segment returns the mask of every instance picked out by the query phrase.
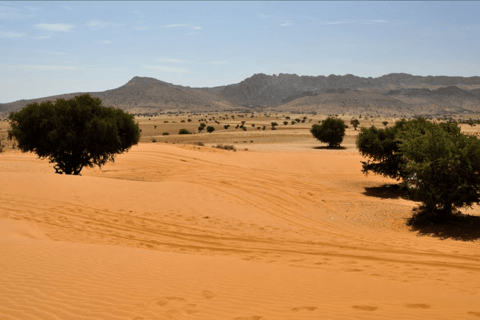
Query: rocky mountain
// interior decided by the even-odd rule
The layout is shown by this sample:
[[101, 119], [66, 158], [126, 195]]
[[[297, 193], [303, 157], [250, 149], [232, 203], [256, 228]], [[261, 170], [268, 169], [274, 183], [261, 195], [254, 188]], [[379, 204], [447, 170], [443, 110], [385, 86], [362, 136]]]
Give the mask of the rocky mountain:
[[264, 105], [280, 105], [304, 96], [311, 96], [323, 93], [331, 93], [333, 89], [342, 91], [360, 89], [377, 89], [378, 91], [385, 90], [392, 86], [401, 88], [421, 85], [434, 86], [480, 85], [480, 77], [461, 77], [429, 76], [425, 77], [399, 73], [393, 73], [376, 78], [369, 77], [367, 78], [359, 77], [349, 74], [342, 76], [332, 75], [326, 76], [300, 76], [293, 74], [282, 74], [269, 76], [264, 74], [256, 74], [251, 77], [246, 79], [239, 83], [220, 87], [210, 88], [211, 91], [221, 94], [226, 97], [234, 98], [239, 102], [245, 105], [253, 104]]
[[[383, 113], [404, 115], [442, 113], [480, 113], [480, 77], [415, 76], [402, 73], [396, 73], [374, 78], [370, 77], [366, 78], [352, 75], [339, 76], [335, 75], [323, 76], [300, 76], [293, 74], [284, 74], [274, 75], [256, 74], [236, 84], [211, 88], [193, 88], [177, 85], [146, 77], [135, 77], [121, 87], [101, 92], [91, 92], [91, 96], [100, 97], [106, 106], [114, 106], [133, 113], [149, 113], [186, 110], [193, 111], [214, 111], [251, 108], [259, 108], [279, 111], [302, 112], [315, 111], [323, 113], [358, 113], [370, 114]], [[22, 100], [7, 104], [0, 104], [0, 114], [21, 109], [28, 103], [63, 98], [67, 99], [79, 94], [79, 92], [30, 100]]]
[[[134, 77], [124, 85], [118, 88], [101, 92], [89, 92], [92, 96], [100, 98], [105, 106], [113, 106], [134, 113], [154, 113], [154, 112], [187, 110], [191, 111], [218, 110], [228, 110], [238, 108], [238, 105], [230, 99], [214, 92], [175, 85], [152, 78], [144, 77]], [[46, 101], [47, 100], [55, 100], [60, 98], [67, 99], [83, 93], [72, 93], [30, 100], [22, 100], [7, 104], [0, 105], [0, 113], [6, 113], [12, 111], [19, 110], [29, 103]]]

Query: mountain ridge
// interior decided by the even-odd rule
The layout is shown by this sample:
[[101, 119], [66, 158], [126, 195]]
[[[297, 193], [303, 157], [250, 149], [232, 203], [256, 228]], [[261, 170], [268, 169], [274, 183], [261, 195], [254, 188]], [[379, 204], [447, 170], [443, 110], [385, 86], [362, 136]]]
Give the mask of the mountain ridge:
[[[149, 77], [135, 76], [120, 87], [100, 92], [88, 92], [93, 96], [102, 99], [105, 105], [112, 106], [134, 113], [174, 111], [214, 111], [253, 108], [267, 108], [280, 111], [325, 110], [327, 103], [331, 112], [340, 109], [354, 112], [356, 108], [365, 112], [375, 112], [368, 107], [376, 105], [383, 110], [400, 111], [410, 114], [432, 113], [437, 109], [443, 112], [480, 112], [480, 77], [419, 76], [402, 73], [393, 73], [377, 77], [361, 77], [353, 75], [305, 76], [284, 73], [269, 75], [258, 73], [235, 84], [208, 88], [192, 87], [177, 85]], [[59, 95], [27, 100], [21, 100], [0, 105], [0, 114], [18, 110], [30, 103], [62, 98], [68, 99], [82, 93], [69, 93]]]

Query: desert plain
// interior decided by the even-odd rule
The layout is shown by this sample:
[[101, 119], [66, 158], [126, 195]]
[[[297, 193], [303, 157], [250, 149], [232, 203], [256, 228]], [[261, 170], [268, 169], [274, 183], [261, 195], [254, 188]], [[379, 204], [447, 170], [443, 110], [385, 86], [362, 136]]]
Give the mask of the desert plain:
[[[308, 128], [326, 115], [288, 115], [291, 119], [284, 125], [286, 114], [218, 114], [170, 114], [136, 117], [142, 131], [140, 143], [102, 168], [85, 168], [80, 176], [57, 175], [48, 160], [40, 160], [34, 154], [22, 153], [8, 142], [0, 156], [0, 319], [127, 319], [131, 320], [196, 319], [212, 320], [341, 319], [480, 319], [480, 234], [473, 228], [412, 230], [405, 222], [419, 203], [403, 198], [392, 185], [398, 181], [371, 174], [367, 176], [360, 171], [363, 159], [354, 145], [359, 131], [349, 127], [341, 149], [329, 149], [311, 136]], [[360, 118], [360, 126], [383, 126], [383, 120], [393, 125], [395, 118]], [[216, 127], [213, 133], [197, 131], [200, 122]], [[463, 213], [480, 217], [480, 207], [462, 208]], [[478, 128], [462, 125], [464, 132], [478, 133]], [[215, 148], [218, 144], [235, 146], [235, 151]], [[8, 124], [1, 122], [0, 134], [5, 137]], [[179, 135], [181, 127], [196, 134]], [[247, 131], [234, 127], [244, 120]], [[291, 120], [305, 117], [305, 121], [292, 125]], [[277, 130], [271, 130], [271, 122], [278, 122]], [[343, 115], [347, 123], [353, 115]]]

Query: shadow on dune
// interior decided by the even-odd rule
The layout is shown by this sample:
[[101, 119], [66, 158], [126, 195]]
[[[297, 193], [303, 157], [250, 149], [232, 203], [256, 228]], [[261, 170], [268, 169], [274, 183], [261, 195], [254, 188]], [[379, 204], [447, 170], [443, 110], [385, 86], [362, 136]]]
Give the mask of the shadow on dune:
[[317, 146], [312, 148], [313, 149], [320, 150], [324, 149], [333, 150], [346, 150], [347, 148], [342, 146], [338, 147], [321, 146]]
[[[460, 212], [455, 213], [446, 217], [435, 216], [423, 211], [422, 207], [417, 207], [414, 211], [411, 217], [406, 219], [406, 225], [410, 227], [410, 231], [416, 232], [420, 235], [435, 237], [442, 239], [450, 239], [462, 241], [474, 241], [480, 239], [480, 216], [467, 215]], [[364, 195], [385, 199], [404, 199], [417, 201], [421, 200], [411, 195], [409, 196], [405, 188], [398, 184], [387, 184], [377, 187], [365, 187]]]
[[406, 193], [406, 190], [401, 188], [401, 186], [397, 184], [387, 184], [377, 187], [365, 187], [365, 192], [363, 192], [364, 195], [373, 197], [382, 198], [394, 199], [403, 198], [407, 199], [408, 197]]
[[447, 217], [441, 219], [435, 216], [430, 216], [424, 213], [418, 211], [413, 214], [413, 216], [407, 219], [407, 225], [410, 226], [410, 230], [416, 232], [420, 235], [423, 235], [435, 237], [442, 239], [450, 239], [464, 241], [474, 241], [480, 239], [480, 216], [467, 215], [459, 212]]

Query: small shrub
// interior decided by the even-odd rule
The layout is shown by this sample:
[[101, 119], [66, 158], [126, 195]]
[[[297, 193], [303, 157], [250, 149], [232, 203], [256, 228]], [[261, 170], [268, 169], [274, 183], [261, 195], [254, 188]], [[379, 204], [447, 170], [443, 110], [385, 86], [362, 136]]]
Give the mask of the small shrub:
[[169, 135], [169, 133], [167, 132], [163, 132], [162, 135]]
[[284, 125], [288, 125], [288, 121], [284, 121], [284, 123], [283, 121]]
[[191, 134], [191, 132], [190, 132], [186, 129], [183, 128], [179, 130], [179, 134]]
[[204, 146], [204, 143], [202, 142], [196, 142], [193, 144], [200, 146]]
[[227, 145], [217, 144], [217, 145], [213, 147], [220, 149], [229, 150], [236, 151], [236, 148], [232, 145]]
[[153, 143], [157, 142], [156, 138], [155, 137], [151, 137], [150, 141], [151, 139], [151, 143], [152, 141]]
[[206, 129], [208, 133], [211, 133], [216, 130], [215, 129], [213, 126], [208, 126]]
[[345, 133], [345, 123], [340, 119], [330, 117], [323, 121], [321, 125], [313, 125], [310, 131], [315, 138], [324, 143], [328, 143], [330, 147], [338, 147], [343, 140]]

